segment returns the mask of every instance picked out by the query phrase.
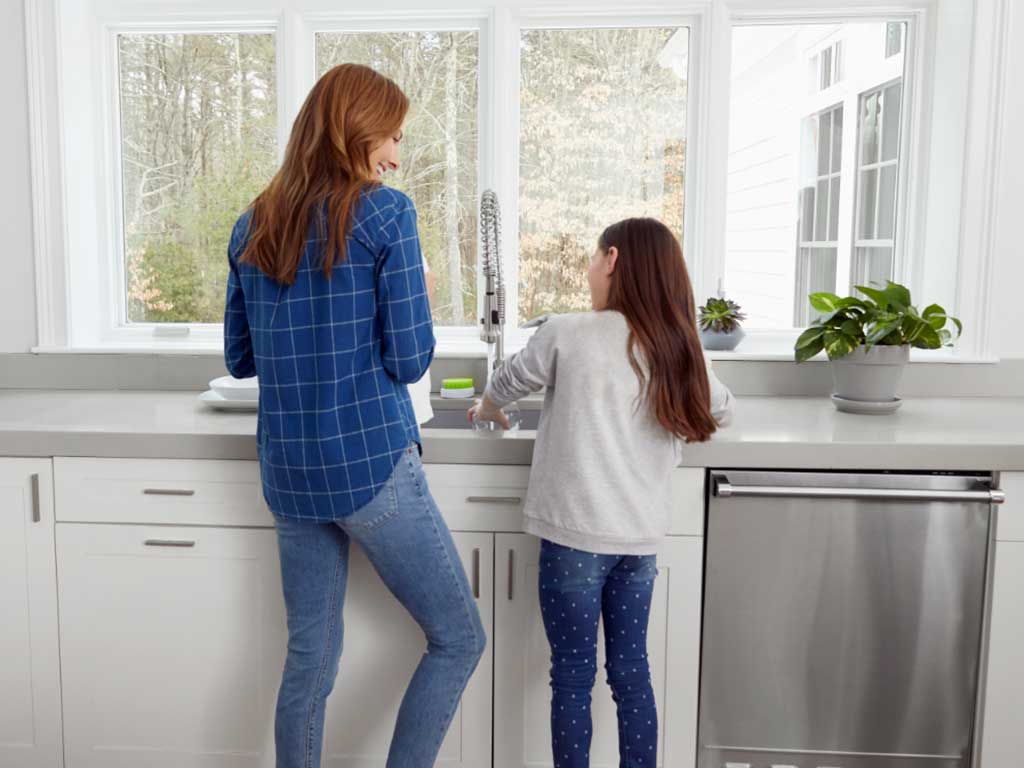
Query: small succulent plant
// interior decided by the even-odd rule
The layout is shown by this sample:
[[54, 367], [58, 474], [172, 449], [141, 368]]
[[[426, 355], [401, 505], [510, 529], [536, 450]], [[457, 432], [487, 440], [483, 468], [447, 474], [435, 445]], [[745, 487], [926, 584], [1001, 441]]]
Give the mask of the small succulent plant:
[[699, 307], [699, 324], [701, 330], [719, 333], [731, 333], [740, 327], [741, 323], [746, 317], [740, 306], [731, 300], [710, 297], [703, 306]]

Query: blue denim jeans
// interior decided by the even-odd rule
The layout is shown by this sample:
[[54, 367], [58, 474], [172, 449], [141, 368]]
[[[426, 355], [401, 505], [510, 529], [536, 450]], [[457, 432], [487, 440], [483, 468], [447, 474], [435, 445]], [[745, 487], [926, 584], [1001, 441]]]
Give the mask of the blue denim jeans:
[[551, 725], [554, 768], [587, 768], [592, 735], [591, 694], [597, 672], [597, 640], [599, 615], [604, 619], [607, 677], [617, 709], [619, 737], [620, 768], [655, 768], [658, 736], [657, 715], [647, 656], [647, 628], [657, 566], [655, 556], [616, 556], [584, 552], [543, 540], [541, 545], [539, 590], [542, 615], [552, 654], [551, 679], [552, 692]]
[[466, 685], [483, 652], [486, 640], [479, 613], [449, 530], [429, 492], [416, 446], [412, 446], [400, 459], [390, 479], [372, 501], [348, 517], [326, 524], [275, 516], [288, 625], [288, 651], [277, 703], [275, 726], [277, 768], [316, 768], [320, 767], [326, 701], [336, 677], [342, 647], [343, 615], [350, 538], [357, 541], [386, 585], [416, 621], [426, 635], [426, 649], [402, 700], [386, 765], [390, 768], [431, 768]]

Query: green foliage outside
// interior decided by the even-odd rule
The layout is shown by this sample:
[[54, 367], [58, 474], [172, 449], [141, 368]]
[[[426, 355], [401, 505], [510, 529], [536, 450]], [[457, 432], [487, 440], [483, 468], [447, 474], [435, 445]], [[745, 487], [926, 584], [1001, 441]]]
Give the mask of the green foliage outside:
[[272, 34], [127, 34], [119, 36], [123, 205], [127, 290], [127, 319], [131, 322], [222, 322], [227, 271], [226, 250], [233, 223], [270, 179], [277, 165], [275, 57]]

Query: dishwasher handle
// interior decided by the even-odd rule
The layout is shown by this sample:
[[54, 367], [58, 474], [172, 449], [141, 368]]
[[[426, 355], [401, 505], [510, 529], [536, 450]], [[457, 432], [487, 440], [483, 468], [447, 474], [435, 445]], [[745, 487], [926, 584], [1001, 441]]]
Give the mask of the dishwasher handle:
[[979, 488], [975, 490], [951, 490], [860, 488], [802, 486], [732, 485], [725, 473], [712, 473], [712, 492], [715, 497], [723, 498], [744, 497], [853, 499], [879, 501], [978, 502], [1001, 505], [1005, 500], [1005, 494], [1001, 489]]

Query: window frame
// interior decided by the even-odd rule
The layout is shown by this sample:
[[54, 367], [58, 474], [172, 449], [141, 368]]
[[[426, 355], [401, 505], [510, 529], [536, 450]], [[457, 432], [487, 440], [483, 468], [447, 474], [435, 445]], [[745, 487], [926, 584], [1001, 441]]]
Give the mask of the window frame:
[[[103, 108], [101, 119], [108, 129], [104, 166], [111, 177], [105, 185], [106, 199], [105, 209], [110, 230], [109, 240], [102, 244], [108, 255], [100, 258], [101, 279], [107, 283], [108, 307], [99, 306], [99, 340], [102, 344], [143, 345], [151, 339], [161, 344], [184, 340], [205, 346], [223, 341], [223, 325], [219, 323], [179, 323], [129, 322], [127, 300], [127, 262], [124, 208], [124, 159], [121, 151], [122, 133], [119, 52], [118, 39], [120, 35], [171, 34], [269, 34], [278, 37], [277, 26], [270, 21], [230, 22], [210, 21], [165, 23], [157, 25], [135, 21], [125, 21], [104, 24], [103, 71], [100, 78]], [[280, 134], [280, 96], [278, 96], [278, 134]], [[280, 67], [275, 54], [275, 77], [279, 74]]]
[[[220, 352], [220, 325], [193, 326], [188, 338], [154, 337], [152, 328], [121, 334], [98, 333], [103, 315], [115, 314], [110, 278], [82, 277], [112, 238], [109, 216], [90, 222], [95, 237], [90, 254], [71, 253], [89, 213], [75, 210], [91, 188], [75, 175], [74, 152], [85, 150], [102, 176], [122, 179], [101, 139], [113, 136], [111, 122], [89, 128], [95, 135], [68, 144], [69, 127], [77, 118], [69, 84], [80, 78], [101, 89], [100, 108], [109, 110], [110, 77], [111, 28], [146, 31], [273, 30], [277, 38], [278, 134], [283, 138], [312, 80], [313, 51], [301, 62], [302, 39], [314, 25], [399, 21], [412, 18], [434, 22], [472, 18], [480, 24], [479, 189], [494, 188], [502, 199], [506, 224], [518, 221], [518, 34], [522, 25], [589, 26], [673, 24], [690, 27], [689, 93], [684, 228], [687, 256], [697, 297], [713, 294], [724, 271], [726, 132], [731, 31], [733, 24], [875, 20], [908, 22], [903, 41], [906, 69], [903, 97], [896, 250], [907, 258], [897, 276], [931, 301], [934, 289], [955, 290], [955, 310], [973, 332], [949, 360], [991, 359], [988, 347], [996, 188], [998, 179], [1010, 0], [899, 0], [834, 2], [826, 10], [810, 0], [696, 0], [679, 4], [658, 0], [639, 11], [621, 13], [612, 0], [571, 1], [543, 10], [507, 0], [483, 4], [460, 0], [431, 13], [402, 0], [385, 0], [374, 13], [336, 12], [328, 0], [267, 0], [258, 12], [239, 13], [231, 0], [208, 0], [203, 9], [184, 13], [171, 0], [158, 0], [143, 7], [125, 0], [98, 0], [99, 14], [69, 0], [25, 0], [33, 186], [38, 344], [32, 351]], [[935, 60], [938, 46], [957, 60], [964, 113], [961, 123], [943, 127], [931, 114], [949, 101], [935, 92], [934, 81], [952, 65]], [[942, 181], [953, 179], [960, 214], [954, 238], [934, 222], [950, 194], [935, 194], [937, 173], [928, 167], [940, 147], [955, 149], [954, 167], [943, 172]], [[797, 332], [751, 331], [742, 352], [722, 355], [731, 359], [791, 359], [790, 346]], [[529, 337], [515, 328], [518, 283], [514, 225], [503, 230], [506, 280], [510, 288], [508, 347], [513, 350]], [[478, 354], [485, 350], [475, 328], [439, 328], [439, 356]], [[943, 276], [923, 268], [921, 252], [942, 251]], [[67, 69], [75, 59], [88, 65], [70, 78]], [[96, 202], [109, 207], [111, 183]], [[965, 19], [974, 23], [966, 41], [960, 33]]]
[[[690, 10], [671, 11], [660, 9], [624, 13], [616, 10], [583, 14], [554, 9], [548, 11], [522, 9], [510, 16], [504, 32], [506, 52], [512, 54], [503, 67], [495, 67], [505, 74], [504, 92], [512, 94], [509, 115], [514, 117], [509, 123], [515, 127], [514, 135], [508, 137], [510, 151], [506, 152], [507, 162], [497, 171], [499, 199], [501, 203], [503, 222], [515, 222], [515, 226], [504, 226], [502, 234], [502, 247], [506, 293], [506, 350], [514, 351], [524, 347], [534, 331], [518, 328], [519, 264], [518, 231], [519, 212], [520, 114], [519, 86], [521, 70], [519, 51], [522, 30], [558, 30], [618, 28], [686, 27], [688, 31], [688, 53], [686, 133], [686, 151], [684, 172], [683, 251], [687, 256], [696, 250], [689, 244], [699, 237], [702, 228], [697, 219], [703, 214], [697, 210], [703, 197], [696, 195], [697, 180], [693, 177], [702, 164], [698, 158], [706, 154], [700, 145], [703, 133], [695, 118], [699, 111], [700, 87], [695, 88], [693, 75], [697, 57], [694, 53], [702, 43], [701, 28], [704, 18]], [[693, 270], [694, 262], [687, 258], [688, 267]]]
[[[296, 91], [301, 95], [299, 101], [292, 105], [294, 112], [289, 111], [289, 125], [301, 106], [302, 100], [316, 79], [316, 35], [322, 33], [397, 32], [436, 32], [475, 31], [478, 35], [478, 63], [477, 144], [477, 201], [492, 177], [494, 146], [489, 137], [493, 134], [495, 122], [495, 89], [482, 87], [484, 83], [492, 81], [494, 36], [494, 27], [491, 13], [481, 9], [476, 12], [441, 11], [434, 13], [415, 12], [396, 14], [352, 12], [330, 12], [310, 14], [302, 25], [301, 36], [303, 43], [295, 54], [303, 59], [302, 67], [308, 66], [308, 83]], [[486, 355], [487, 345], [481, 340], [478, 325], [482, 311], [484, 286], [483, 277], [477, 269], [475, 323], [471, 326], [435, 326], [434, 331], [437, 342], [436, 356], [457, 357], [463, 355]], [[288, 141], [286, 131], [278, 142]]]

